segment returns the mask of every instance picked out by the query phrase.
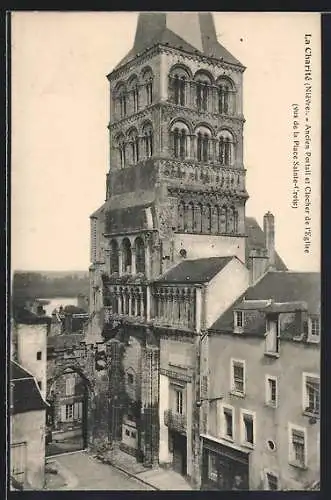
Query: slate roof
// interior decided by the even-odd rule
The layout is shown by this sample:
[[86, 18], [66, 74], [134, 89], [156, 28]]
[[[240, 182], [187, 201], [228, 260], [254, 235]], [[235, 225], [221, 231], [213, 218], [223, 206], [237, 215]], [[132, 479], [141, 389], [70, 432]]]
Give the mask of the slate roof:
[[307, 304], [309, 313], [314, 314], [319, 314], [320, 310], [321, 295], [320, 273], [316, 272], [300, 272], [288, 271], [284, 272], [270, 271], [260, 280], [253, 286], [248, 289], [246, 295], [246, 300], [267, 299], [271, 299], [277, 302], [285, 303], [288, 302], [306, 302]]
[[[246, 247], [246, 254], [245, 258], [246, 260], [246, 264], [249, 265], [249, 254], [252, 249], [259, 249], [266, 248], [266, 243], [265, 236], [264, 232], [254, 217], [246, 217], [245, 222], [247, 238]], [[282, 271], [286, 271], [287, 267], [277, 252], [275, 252], [275, 266], [277, 270]]]
[[135, 38], [133, 47], [129, 52], [116, 66], [115, 70], [122, 66], [149, 48], [157, 44], [163, 44], [178, 49], [224, 60], [226, 62], [243, 67], [243, 65], [224, 47], [218, 42], [217, 38], [212, 14], [210, 12], [196, 13], [197, 19], [197, 37], [201, 42], [201, 50], [191, 44], [188, 40], [192, 40], [192, 31], [190, 35], [186, 32], [187, 39], [184, 39], [185, 35], [185, 24], [191, 21], [185, 17], [185, 13], [178, 13], [177, 26], [182, 36], [168, 28], [172, 24], [169, 23], [168, 14], [164, 12], [145, 12], [139, 14]]
[[13, 388], [11, 405], [12, 405], [14, 414], [32, 411], [44, 410], [47, 408], [47, 404], [44, 400], [34, 377], [20, 365], [13, 361], [11, 361], [10, 372], [10, 377]]
[[[224, 332], [233, 332], [233, 311], [237, 309], [250, 309], [250, 304], [246, 308], [244, 300], [251, 301], [255, 301], [251, 305], [256, 306], [257, 314], [252, 316], [251, 322], [244, 327], [247, 333], [255, 334], [263, 336], [265, 329], [265, 314], [267, 311], [272, 312], [284, 312], [308, 309], [308, 314], [319, 314], [320, 310], [320, 273], [281, 271], [268, 271], [256, 284], [252, 286], [226, 311], [219, 317], [211, 327], [210, 330]], [[269, 305], [265, 303], [256, 301], [265, 301], [270, 299], [276, 302]]]
[[214, 257], [191, 260], [186, 260], [181, 262], [176, 266], [172, 268], [155, 281], [161, 283], [204, 283], [208, 282], [229, 263], [232, 259], [237, 257], [231, 256], [224, 257]]

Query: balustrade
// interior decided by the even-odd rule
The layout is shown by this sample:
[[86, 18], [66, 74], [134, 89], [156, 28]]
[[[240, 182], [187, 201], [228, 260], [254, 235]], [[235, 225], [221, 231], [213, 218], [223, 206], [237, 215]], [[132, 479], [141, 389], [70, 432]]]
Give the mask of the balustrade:
[[162, 287], [155, 290], [153, 295], [154, 303], [154, 324], [162, 326], [168, 326], [181, 329], [194, 329], [195, 325], [195, 289], [188, 287], [179, 288], [175, 287]]

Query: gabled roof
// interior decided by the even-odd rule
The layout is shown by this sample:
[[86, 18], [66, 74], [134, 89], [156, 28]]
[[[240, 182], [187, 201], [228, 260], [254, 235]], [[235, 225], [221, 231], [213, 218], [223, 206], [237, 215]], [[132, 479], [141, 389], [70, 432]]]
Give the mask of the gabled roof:
[[[249, 254], [252, 249], [261, 249], [266, 248], [266, 243], [265, 236], [264, 232], [254, 217], [246, 217], [245, 222], [247, 238], [246, 247], [246, 264], [249, 265]], [[275, 266], [277, 270], [282, 271], [286, 271], [287, 267], [277, 252], [275, 252]]]
[[231, 256], [227, 256], [225, 257], [214, 257], [191, 260], [185, 260], [176, 265], [155, 281], [159, 283], [207, 283], [233, 259], [237, 257]]
[[14, 361], [11, 361], [10, 373], [11, 383], [13, 387], [11, 405], [12, 405], [14, 414], [32, 411], [44, 410], [47, 408], [47, 404], [43, 398], [35, 379], [32, 375], [20, 365]]
[[135, 38], [133, 47], [129, 52], [119, 63], [115, 68], [116, 69], [122, 66], [147, 49], [157, 44], [162, 44], [192, 53], [196, 53], [210, 57], [221, 59], [228, 63], [243, 66], [234, 56], [218, 42], [212, 14], [208, 12], [144, 12], [139, 14]]

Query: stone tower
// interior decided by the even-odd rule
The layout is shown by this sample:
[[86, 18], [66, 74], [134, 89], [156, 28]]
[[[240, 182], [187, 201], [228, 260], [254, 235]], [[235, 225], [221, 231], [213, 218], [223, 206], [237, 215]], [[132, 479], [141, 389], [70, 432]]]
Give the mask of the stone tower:
[[117, 402], [126, 392], [126, 401], [120, 407], [114, 402], [116, 427], [111, 440], [120, 440], [122, 431], [122, 446], [143, 457], [145, 465], [156, 464], [159, 454], [159, 380], [161, 336], [153, 322], [156, 308], [153, 297], [153, 281], [182, 260], [235, 256], [245, 263], [245, 204], [248, 197], [245, 187], [245, 170], [243, 164], [242, 64], [218, 43], [212, 16], [208, 13], [177, 13], [140, 13], [133, 47], [108, 76], [110, 88], [110, 121], [108, 126], [110, 143], [110, 163], [106, 183], [106, 201], [91, 217], [91, 258], [90, 335], [94, 341], [102, 336], [112, 342], [119, 340], [125, 347], [113, 378], [122, 382], [113, 384]]
[[[133, 49], [129, 53], [109, 75], [111, 107], [109, 129], [110, 141], [110, 166], [107, 178], [107, 197], [105, 223], [105, 232], [110, 243], [105, 249], [111, 252], [119, 250], [121, 272], [139, 272], [140, 257], [145, 253], [147, 277], [155, 277], [182, 258], [237, 255], [243, 262], [245, 253], [245, 203], [247, 199], [243, 161], [242, 75], [244, 68], [231, 54], [218, 43], [211, 13], [140, 13]], [[106, 266], [111, 271], [111, 257]]]

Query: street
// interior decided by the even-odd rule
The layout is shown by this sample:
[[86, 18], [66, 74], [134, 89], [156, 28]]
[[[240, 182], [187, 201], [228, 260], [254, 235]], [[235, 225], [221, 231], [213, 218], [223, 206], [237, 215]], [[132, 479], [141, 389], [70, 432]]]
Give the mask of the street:
[[85, 452], [79, 452], [70, 454], [50, 458], [49, 463], [55, 463], [60, 473], [66, 477], [67, 486], [60, 489], [85, 490], [146, 490], [153, 491], [153, 488], [148, 486], [136, 479], [129, 476], [117, 469], [109, 465], [103, 464]]

